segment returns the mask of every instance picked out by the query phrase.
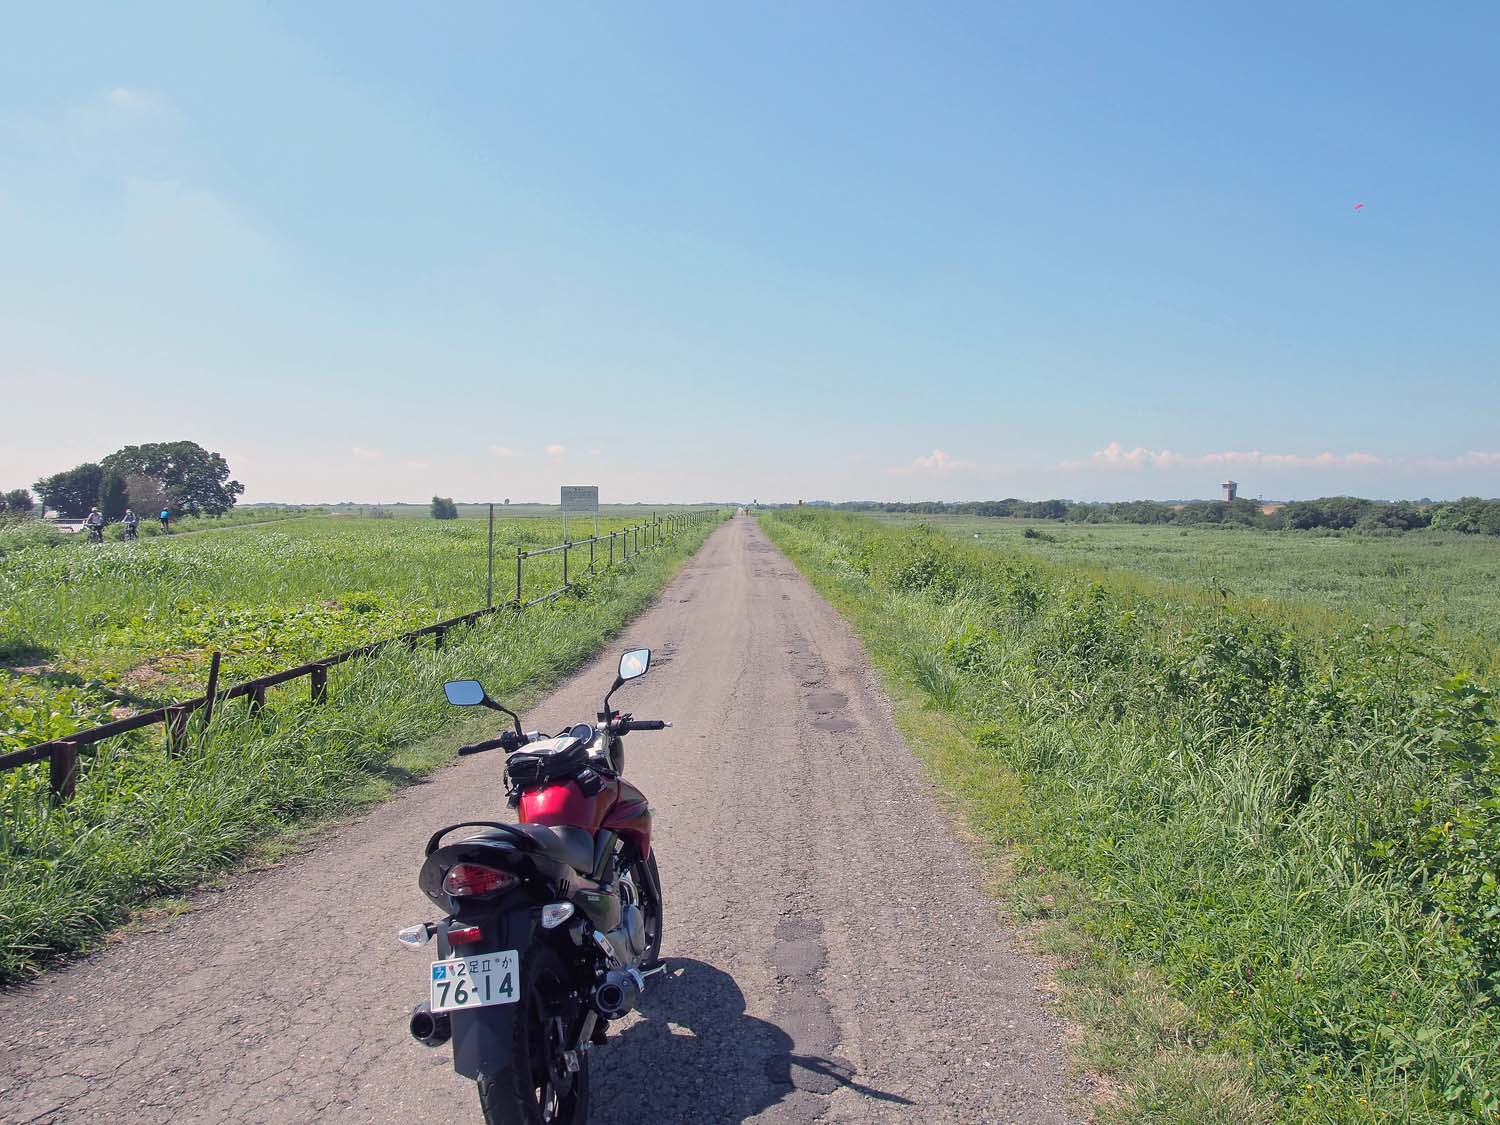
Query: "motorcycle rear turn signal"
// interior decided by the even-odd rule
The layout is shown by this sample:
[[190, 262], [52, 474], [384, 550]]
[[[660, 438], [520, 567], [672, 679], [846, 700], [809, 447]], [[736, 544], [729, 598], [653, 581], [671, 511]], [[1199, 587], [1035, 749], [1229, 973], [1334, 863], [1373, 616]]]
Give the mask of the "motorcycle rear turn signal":
[[561, 902], [546, 905], [542, 908], [541, 923], [544, 929], [553, 929], [567, 921], [575, 914], [575, 906], [569, 902]]
[[505, 890], [519, 882], [518, 878], [511, 873], [475, 863], [459, 863], [447, 872], [442, 887], [445, 894], [455, 897], [485, 895]]
[[432, 934], [429, 924], [424, 923], [405, 927], [398, 931], [397, 936], [399, 941], [408, 948], [419, 949], [430, 941]]

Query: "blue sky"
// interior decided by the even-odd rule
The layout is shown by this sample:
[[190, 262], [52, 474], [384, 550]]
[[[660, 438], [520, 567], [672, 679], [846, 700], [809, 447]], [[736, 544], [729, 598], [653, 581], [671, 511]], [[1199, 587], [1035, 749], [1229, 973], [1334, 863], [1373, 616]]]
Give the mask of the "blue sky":
[[1500, 6], [1135, 4], [432, 5], [146, 4], [16, 8], [0, 49], [0, 481], [10, 488], [129, 443], [190, 437], [228, 455], [251, 500], [555, 498], [558, 483], [600, 483], [604, 500], [1207, 496], [1229, 475], [1251, 496], [1500, 494], [1500, 86], [1493, 79]]

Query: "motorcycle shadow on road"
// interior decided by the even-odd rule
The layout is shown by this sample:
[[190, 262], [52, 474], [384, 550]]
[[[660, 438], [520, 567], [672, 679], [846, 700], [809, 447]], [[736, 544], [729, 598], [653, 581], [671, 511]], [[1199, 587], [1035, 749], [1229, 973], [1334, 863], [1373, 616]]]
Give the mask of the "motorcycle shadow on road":
[[844, 1086], [878, 1101], [909, 1106], [908, 1099], [854, 1082], [852, 1066], [841, 1059], [795, 1053], [793, 1039], [779, 1026], [747, 1014], [744, 996], [732, 976], [699, 960], [669, 957], [669, 973], [653, 982], [637, 1011], [640, 1018], [614, 1035], [593, 1059], [593, 1119], [601, 1125], [651, 1122], [741, 1122], [785, 1100], [807, 1100], [807, 1119], [815, 1117], [824, 1096]]

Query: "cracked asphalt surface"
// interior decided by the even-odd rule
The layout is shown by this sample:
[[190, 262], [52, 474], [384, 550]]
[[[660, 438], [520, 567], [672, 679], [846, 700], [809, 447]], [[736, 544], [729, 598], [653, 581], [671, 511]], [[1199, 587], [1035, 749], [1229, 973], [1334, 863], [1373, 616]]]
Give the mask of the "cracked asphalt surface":
[[[653, 647], [651, 674], [615, 697], [640, 717], [673, 719], [674, 730], [627, 739], [627, 774], [651, 797], [666, 902], [664, 954], [672, 968], [593, 1056], [593, 1122], [1075, 1122], [1081, 1088], [1065, 1072], [1062, 1025], [1047, 1009], [1040, 963], [1018, 951], [933, 798], [933, 790], [890, 720], [889, 705], [848, 626], [746, 517], [724, 525], [619, 642], [524, 718], [545, 731], [591, 719], [622, 647]], [[0, 996], [0, 1121], [478, 1121], [473, 1085], [452, 1073], [450, 1051], [424, 1049], [405, 1034], [407, 1010], [424, 997], [427, 958], [400, 947], [394, 930], [437, 914], [414, 884], [423, 843], [434, 827], [465, 818], [505, 816], [497, 755], [481, 755], [437, 772], [275, 870], [243, 876], [159, 933], [131, 935], [86, 959]]]

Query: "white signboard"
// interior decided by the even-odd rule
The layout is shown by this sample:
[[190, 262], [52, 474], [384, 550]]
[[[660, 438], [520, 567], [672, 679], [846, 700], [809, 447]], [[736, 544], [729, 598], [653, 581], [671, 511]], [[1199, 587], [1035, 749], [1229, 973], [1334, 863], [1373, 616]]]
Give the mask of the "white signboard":
[[564, 514], [595, 514], [598, 509], [598, 486], [561, 486], [561, 506]]
[[561, 486], [561, 501], [564, 541], [568, 541], [567, 528], [567, 519], [569, 514], [592, 514], [594, 521], [594, 531], [596, 539], [598, 534], [598, 486]]

